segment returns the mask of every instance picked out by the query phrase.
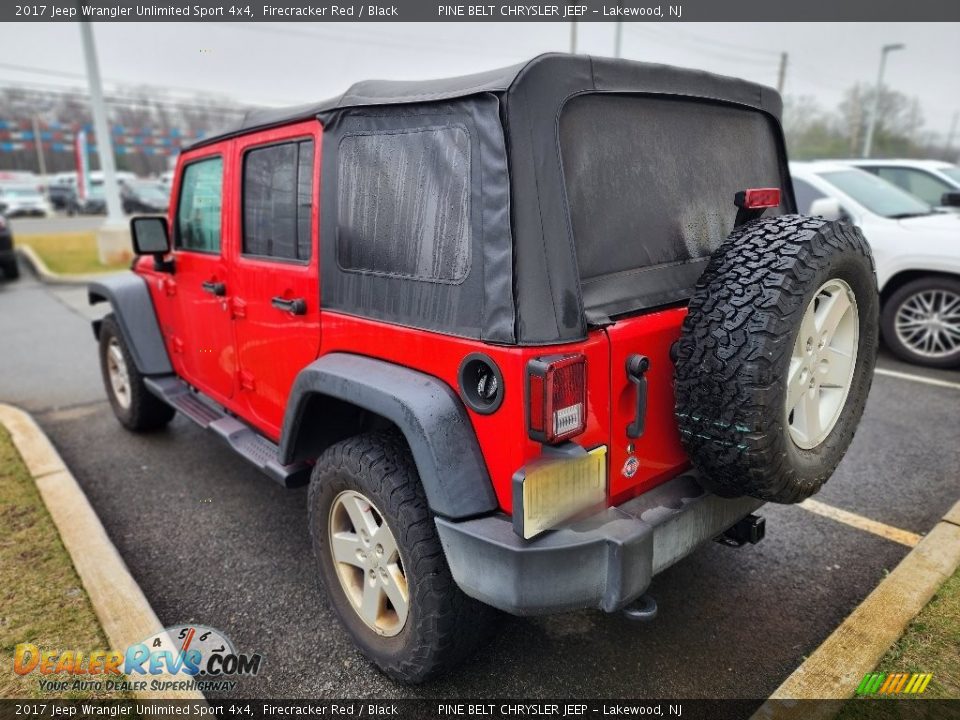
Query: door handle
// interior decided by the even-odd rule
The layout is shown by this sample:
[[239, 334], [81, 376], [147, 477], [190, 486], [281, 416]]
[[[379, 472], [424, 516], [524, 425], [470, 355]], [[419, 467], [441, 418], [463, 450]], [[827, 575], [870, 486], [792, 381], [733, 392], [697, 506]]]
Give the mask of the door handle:
[[305, 315], [307, 308], [306, 301], [302, 298], [286, 299], [281, 296], [276, 296], [271, 299], [271, 305], [276, 309], [287, 312], [293, 315]]
[[206, 292], [219, 297], [226, 295], [226, 287], [224, 283], [212, 281], [206, 281], [201, 284], [202, 289]]
[[647, 401], [647, 379], [645, 375], [650, 366], [649, 358], [638, 354], [628, 355], [626, 366], [627, 377], [636, 387], [636, 410], [634, 420], [627, 427], [627, 436], [634, 439], [642, 436], [645, 429], [645, 420]]

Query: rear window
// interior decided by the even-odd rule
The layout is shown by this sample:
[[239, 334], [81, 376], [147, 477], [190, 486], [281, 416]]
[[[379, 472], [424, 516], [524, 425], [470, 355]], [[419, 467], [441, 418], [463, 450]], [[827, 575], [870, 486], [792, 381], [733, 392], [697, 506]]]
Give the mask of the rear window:
[[[689, 296], [702, 262], [732, 230], [736, 213], [734, 193], [750, 187], [784, 187], [774, 122], [758, 111], [708, 101], [635, 95], [589, 94], [573, 98], [565, 107], [560, 117], [560, 144], [568, 203], [586, 311], [604, 307], [609, 315], [675, 301]], [[651, 268], [681, 268], [652, 274]], [[767, 214], [779, 214], [780, 209], [770, 209]]]
[[440, 283], [459, 283], [466, 277], [470, 264], [471, 230], [471, 201], [470, 140], [466, 128], [454, 127], [414, 129], [344, 136], [339, 145], [337, 259], [342, 270], [379, 274]]

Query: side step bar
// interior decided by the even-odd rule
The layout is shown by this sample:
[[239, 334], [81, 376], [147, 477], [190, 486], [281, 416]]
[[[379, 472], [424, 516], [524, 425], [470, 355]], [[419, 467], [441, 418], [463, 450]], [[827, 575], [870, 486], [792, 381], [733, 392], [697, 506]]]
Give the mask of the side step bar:
[[174, 375], [146, 377], [144, 381], [149, 391], [203, 428], [212, 431], [230, 445], [232, 449], [275, 481], [286, 487], [294, 487], [307, 484], [312, 466], [305, 463], [282, 465], [278, 459], [278, 446], [241, 421], [208, 403], [184, 382]]

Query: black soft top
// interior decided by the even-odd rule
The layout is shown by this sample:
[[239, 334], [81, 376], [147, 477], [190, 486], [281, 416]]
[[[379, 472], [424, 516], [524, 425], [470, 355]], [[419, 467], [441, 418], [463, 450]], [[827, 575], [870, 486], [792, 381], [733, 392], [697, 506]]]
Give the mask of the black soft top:
[[[341, 146], [344, 138], [447, 123], [469, 129], [472, 180], [473, 264], [466, 280], [459, 284], [409, 281], [386, 274], [341, 271], [334, 249], [341, 241], [323, 243], [321, 300], [330, 309], [496, 342], [545, 345], [582, 340], [590, 327], [608, 318], [688, 300], [713, 246], [732, 229], [735, 190], [776, 185], [786, 190], [783, 211], [792, 211], [793, 201], [780, 122], [782, 102], [775, 89], [702, 71], [634, 61], [549, 53], [518, 65], [462, 77], [420, 81], [366, 81], [355, 84], [340, 97], [292, 108], [251, 110], [237, 127], [195, 143], [190, 149], [249, 132], [318, 117], [323, 124], [322, 234], [329, 238], [348, 238], [357, 230], [346, 216], [367, 207], [364, 196], [338, 192], [340, 175], [363, 179], [368, 168], [356, 167]], [[412, 207], [423, 201], [424, 183], [407, 184], [396, 192], [410, 194]], [[698, 191], [671, 180], [678, 173], [704, 186]], [[644, 202], [624, 220], [622, 208], [642, 195]], [[408, 252], [396, 241], [383, 243], [379, 252]], [[639, 186], [634, 168], [643, 165], [650, 177]], [[676, 146], [675, 137], [695, 138], [697, 147]], [[452, 157], [457, 155], [455, 130], [448, 137]], [[608, 234], [595, 243], [585, 235]], [[624, 110], [619, 101], [641, 102]], [[732, 168], [726, 179], [717, 175], [724, 168]], [[571, 136], [563, 158], [564, 133]], [[435, 174], [450, 189], [449, 177]]]
[[357, 82], [341, 95], [321, 101], [283, 108], [260, 108], [248, 110], [238, 124], [196, 142], [184, 149], [193, 149], [244, 133], [325, 115], [338, 110], [387, 105], [405, 105], [441, 101], [488, 93], [524, 100], [541, 101], [551, 98], [556, 102], [581, 92], [640, 92], [699, 97], [743, 104], [766, 112], [780, 119], [782, 104], [779, 94], [770, 88], [742, 80], [691, 69], [627, 60], [555, 53], [548, 53], [515, 65], [468, 75], [446, 78], [408, 81], [396, 80], [369, 80]]

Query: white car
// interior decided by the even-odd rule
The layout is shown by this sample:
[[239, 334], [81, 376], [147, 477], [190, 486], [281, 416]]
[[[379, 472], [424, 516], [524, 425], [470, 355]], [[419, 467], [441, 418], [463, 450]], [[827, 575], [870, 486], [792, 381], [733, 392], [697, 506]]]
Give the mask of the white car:
[[0, 211], [9, 218], [26, 216], [43, 217], [49, 217], [52, 213], [52, 209], [47, 199], [38, 187], [30, 184], [16, 183], [5, 183], [0, 185]]
[[876, 176], [840, 162], [798, 162], [790, 165], [799, 212], [831, 219], [844, 219], [860, 227], [872, 247], [881, 297], [881, 327], [885, 342], [896, 355], [907, 361], [933, 367], [960, 367], [960, 215], [937, 211], [929, 205]]
[[885, 160], [853, 159], [840, 161], [869, 172], [897, 186], [932, 206], [960, 212], [960, 167], [947, 162], [932, 160]]

